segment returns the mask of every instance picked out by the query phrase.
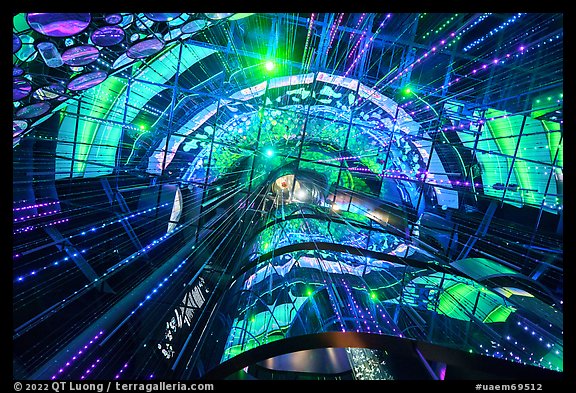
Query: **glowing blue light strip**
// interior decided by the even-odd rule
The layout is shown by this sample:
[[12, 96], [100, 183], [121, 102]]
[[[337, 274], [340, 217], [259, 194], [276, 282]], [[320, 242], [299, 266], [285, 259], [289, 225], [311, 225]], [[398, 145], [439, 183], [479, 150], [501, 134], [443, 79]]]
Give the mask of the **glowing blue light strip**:
[[514, 23], [524, 15], [527, 13], [518, 13], [509, 19], [493, 29], [485, 35], [469, 44], [463, 48], [463, 51], [466, 52], [482, 42], [499, 31]]
[[114, 271], [118, 272], [122, 268], [126, 266], [137, 257], [144, 254], [184, 228], [184, 224], [176, 227], [170, 232], [153, 241], [143, 248], [130, 256], [119, 262], [107, 270], [104, 274], [88, 284], [85, 284], [84, 287], [65, 298], [59, 301], [28, 322], [26, 328], [17, 333], [15, 337], [20, 335], [42, 321], [55, 314], [56, 311], [63, 309], [66, 305], [70, 304], [70, 301], [74, 300], [95, 286], [100, 284], [101, 280], [110, 276], [112, 276]]
[[[24, 274], [20, 274], [14, 281], [16, 283], [23, 282], [25, 278], [32, 276], [51, 267], [59, 266], [60, 263], [68, 261], [71, 258], [67, 257], [52, 262], [47, 265]], [[113, 220], [102, 224], [100, 227], [101, 228], [111, 225], [115, 223], [121, 223], [122, 221], [126, 221], [131, 218], [137, 217], [141, 215], [171, 204], [171, 202], [168, 202], [148, 209], [133, 213], [122, 218]], [[99, 229], [97, 227], [93, 227], [88, 230], [82, 230], [80, 233], [68, 236], [66, 239], [69, 240], [76, 237], [81, 237], [85, 238], [85, 235], [90, 232], [95, 232]], [[21, 255], [16, 253], [13, 257], [15, 258]], [[85, 249], [80, 252], [84, 254], [87, 250]], [[76, 252], [72, 256], [78, 256]], [[89, 247], [88, 250], [89, 250], [95, 247]]]

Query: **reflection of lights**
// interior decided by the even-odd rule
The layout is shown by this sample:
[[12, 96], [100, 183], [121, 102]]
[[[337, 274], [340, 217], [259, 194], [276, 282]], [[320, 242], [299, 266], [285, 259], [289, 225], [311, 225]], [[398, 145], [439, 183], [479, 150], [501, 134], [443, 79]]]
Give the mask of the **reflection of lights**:
[[274, 155], [274, 151], [271, 149], [267, 149], [265, 153], [267, 155], [265, 156], [272, 157]]
[[340, 211], [340, 209], [341, 209], [339, 205], [335, 203], [333, 203], [331, 208], [332, 208], [333, 211]]
[[295, 196], [300, 200], [305, 200], [308, 196], [308, 195], [307, 191], [303, 189], [300, 189], [295, 192]]

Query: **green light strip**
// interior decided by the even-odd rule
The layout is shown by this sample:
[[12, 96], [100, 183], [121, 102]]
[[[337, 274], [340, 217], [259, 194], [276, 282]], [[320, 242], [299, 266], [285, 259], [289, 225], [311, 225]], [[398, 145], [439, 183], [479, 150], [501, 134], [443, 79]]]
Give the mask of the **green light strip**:
[[514, 311], [510, 308], [503, 305], [498, 305], [496, 308], [489, 312], [483, 320], [484, 323], [503, 322], [505, 322], [510, 314]]
[[[487, 122], [488, 128], [494, 138], [500, 138], [494, 140], [500, 152], [513, 158], [518, 142], [518, 136], [520, 132], [522, 116], [507, 116], [506, 112], [490, 109], [485, 116], [489, 118], [494, 117], [497, 119]], [[522, 188], [531, 188], [531, 183], [528, 173], [524, 171], [519, 171], [516, 164], [512, 170], [509, 182], [511, 184], [518, 184]], [[523, 203], [523, 196], [527, 198], [524, 202], [535, 203], [533, 193], [527, 195], [516, 193], [507, 192], [505, 196]], [[506, 169], [499, 174], [500, 178], [499, 182], [505, 184], [510, 172], [511, 159], [507, 159]], [[522, 155], [519, 150], [518, 156]]]
[[[556, 165], [563, 167], [563, 151], [561, 143], [560, 145], [560, 140], [562, 136], [561, 132], [549, 132], [547, 135], [548, 145], [550, 148], [550, 162], [553, 162], [556, 153], [556, 149], [561, 149], [558, 151], [558, 155], [556, 159]], [[542, 121], [543, 128], [547, 131], [560, 131], [561, 127], [559, 123], [555, 122], [547, 121]]]

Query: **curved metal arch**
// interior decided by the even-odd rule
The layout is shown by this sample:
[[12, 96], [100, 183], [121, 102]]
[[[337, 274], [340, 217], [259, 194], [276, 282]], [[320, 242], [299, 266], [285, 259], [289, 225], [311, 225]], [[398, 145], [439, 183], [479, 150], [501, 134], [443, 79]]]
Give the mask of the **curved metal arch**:
[[559, 380], [563, 378], [562, 374], [547, 369], [510, 362], [505, 360], [467, 352], [457, 349], [410, 339], [371, 333], [347, 332], [326, 332], [286, 338], [262, 345], [244, 352], [217, 365], [209, 370], [201, 379], [206, 380], [214, 380], [225, 379], [234, 373], [252, 364], [277, 356], [310, 349], [331, 348], [354, 348], [385, 349], [386, 351], [419, 359], [419, 351], [426, 359], [445, 363], [450, 367], [460, 368], [466, 367], [499, 377], [525, 379], [534, 379]]
[[245, 273], [250, 269], [270, 259], [290, 252], [306, 250], [326, 250], [353, 254], [354, 255], [366, 256], [403, 265], [427, 269], [435, 271], [447, 273], [472, 279], [472, 278], [448, 265], [443, 265], [439, 263], [429, 262], [425, 262], [411, 258], [403, 258], [385, 253], [357, 248], [357, 247], [325, 242], [303, 242], [282, 247], [270, 252], [264, 254], [255, 259], [251, 262], [244, 265], [236, 274], [238, 276]]

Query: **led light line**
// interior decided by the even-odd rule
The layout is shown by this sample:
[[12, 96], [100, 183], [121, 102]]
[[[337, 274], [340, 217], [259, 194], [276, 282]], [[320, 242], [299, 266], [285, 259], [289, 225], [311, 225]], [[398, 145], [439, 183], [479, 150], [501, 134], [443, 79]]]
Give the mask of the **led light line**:
[[[129, 220], [131, 218], [137, 217], [141, 215], [163, 207], [168, 205], [172, 202], [168, 202], [163, 204], [147, 209], [136, 212], [119, 219], [115, 219], [111, 221], [106, 222], [100, 225], [99, 228], [95, 226], [90, 229], [84, 229], [80, 232], [76, 234], [71, 235], [63, 239], [70, 240], [76, 237], [80, 237], [85, 238], [85, 235], [95, 232], [100, 228], [103, 228], [107, 226]], [[20, 254], [16, 254], [12, 256], [15, 258], [21, 255]], [[23, 229], [29, 228], [33, 229], [33, 227], [27, 227]], [[63, 222], [62, 220], [57, 222]], [[68, 221], [68, 219], [65, 220]], [[67, 260], [67, 258], [64, 259]]]
[[[479, 60], [476, 67], [466, 74], [459, 77], [445, 85], [443, 85], [423, 95], [425, 97], [436, 93], [447, 87], [459, 82], [463, 78], [469, 78], [479, 73], [479, 72], [487, 70], [489, 66], [492, 66], [505, 63], [505, 62], [514, 56], [510, 53], [505, 53], [507, 54], [491, 60]], [[527, 45], [523, 45], [519, 47], [515, 56], [516, 57], [525, 54], [528, 50], [540, 47], [540, 42], [544, 42], [546, 41], [550, 42], [554, 40], [551, 35], [555, 36], [555, 39], [559, 39], [563, 35], [554, 33], [541, 39], [541, 40]], [[410, 101], [407, 103], [400, 106], [403, 108], [414, 102]], [[416, 113], [422, 112], [423, 110], [416, 111]], [[401, 73], [390, 82], [395, 80]], [[411, 67], [415, 64], [413, 63], [410, 67]], [[416, 61], [419, 62], [420, 58]], [[434, 51], [435, 47], [433, 47]]]
[[103, 335], [103, 331], [99, 331], [91, 340], [78, 350], [78, 352], [74, 354], [74, 356], [67, 361], [64, 365], [59, 368], [58, 372], [51, 377], [51, 380], [55, 380], [69, 367], [76, 361], [81, 357], [85, 355], [88, 350], [92, 345], [96, 341]]
[[84, 293], [91, 289], [92, 287], [100, 284], [100, 281], [116, 273], [131, 262], [137, 257], [146, 253], [152, 248], [156, 246], [175, 234], [185, 227], [183, 224], [175, 228], [158, 239], [153, 241], [142, 249], [134, 253], [130, 256], [119, 262], [89, 284], [85, 284], [82, 288], [58, 302], [16, 329], [17, 333], [13, 337], [19, 337], [22, 333], [27, 331], [42, 321], [55, 314], [55, 311], [60, 310]]
[[374, 39], [380, 32], [380, 31], [386, 22], [390, 19], [391, 19], [391, 14], [387, 14], [385, 18], [384, 18], [375, 32], [366, 43], [364, 47], [358, 54], [355, 59], [346, 72], [343, 77], [346, 78], [350, 73], [362, 56]]

